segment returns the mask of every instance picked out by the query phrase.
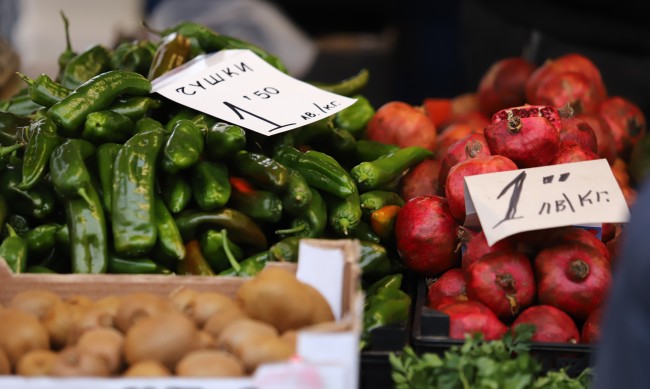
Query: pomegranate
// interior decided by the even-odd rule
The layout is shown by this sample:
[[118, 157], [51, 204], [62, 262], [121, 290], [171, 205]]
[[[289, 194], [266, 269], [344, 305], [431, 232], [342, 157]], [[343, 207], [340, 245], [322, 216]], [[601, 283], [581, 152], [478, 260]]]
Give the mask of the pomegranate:
[[507, 57], [493, 63], [483, 75], [479, 82], [477, 94], [480, 109], [484, 114], [489, 116], [502, 109], [515, 106], [526, 104], [525, 87], [526, 81], [535, 69], [535, 65], [521, 57]]
[[621, 157], [617, 157], [614, 161], [610, 166], [613, 175], [619, 186], [625, 186], [630, 185], [631, 181], [630, 180], [630, 176], [628, 171], [627, 164]]
[[532, 267], [529, 259], [522, 253], [515, 250], [503, 250], [486, 254], [467, 268], [466, 274], [467, 288], [467, 295], [470, 300], [479, 301], [492, 310], [499, 318], [505, 322], [512, 320], [519, 312], [532, 304], [536, 296], [536, 285]]
[[647, 123], [644, 115], [640, 108], [630, 100], [620, 96], [612, 96], [603, 101], [598, 108], [598, 113], [608, 124], [613, 135], [617, 153], [626, 159], [629, 157], [632, 147], [645, 135]]
[[553, 244], [559, 244], [572, 241], [579, 242], [592, 247], [599, 251], [599, 252], [609, 263], [610, 259], [610, 255], [604, 242], [600, 239], [592, 232], [584, 228], [570, 226], [554, 230], [551, 234], [547, 235], [547, 238], [550, 243], [549, 246]]
[[461, 263], [461, 268], [466, 272], [470, 265], [477, 261], [484, 255], [491, 252], [513, 249], [515, 249], [515, 247], [511, 240], [507, 238], [497, 241], [491, 246], [489, 246], [484, 233], [483, 230], [475, 231], [466, 227], [460, 226], [459, 231], [459, 240], [462, 248]]
[[462, 94], [456, 96], [451, 99], [452, 117], [452, 121], [455, 122], [462, 121], [469, 116], [475, 113], [481, 113], [480, 108], [478, 97], [477, 93], [470, 92]]
[[462, 139], [472, 133], [476, 132], [475, 128], [468, 124], [460, 122], [458, 123], [452, 123], [444, 128], [438, 135], [435, 153], [435, 159], [441, 160], [447, 152], [449, 147], [458, 140]]
[[477, 301], [463, 301], [444, 305], [439, 310], [448, 315], [450, 323], [450, 327], [449, 338], [464, 340], [466, 335], [472, 335], [478, 333], [482, 334], [485, 340], [499, 340], [508, 331], [508, 327], [487, 307], [483, 304]]
[[426, 115], [433, 123], [436, 128], [440, 131], [452, 121], [452, 103], [451, 99], [445, 98], [424, 98], [422, 105], [423, 110]]
[[596, 137], [597, 149], [597, 153], [601, 158], [605, 158], [611, 165], [617, 156], [616, 145], [615, 147], [614, 139], [609, 126], [605, 120], [600, 115], [584, 113], [574, 116], [574, 118], [586, 122], [592, 129]]
[[600, 327], [602, 318], [603, 308], [602, 306], [592, 311], [590, 315], [586, 319], [582, 325], [581, 332], [581, 339], [583, 343], [595, 343], [599, 340], [600, 336]]
[[547, 165], [553, 159], [560, 147], [560, 138], [561, 118], [556, 108], [549, 106], [520, 106], [499, 111], [493, 115], [491, 124], [483, 131], [491, 153], [501, 155], [509, 158], [521, 168], [533, 167]]
[[531, 340], [535, 342], [570, 343], [576, 344], [581, 341], [580, 333], [573, 319], [566, 313], [554, 306], [539, 304], [527, 308], [518, 315], [510, 327], [514, 329], [521, 324], [531, 324], [536, 327]]
[[570, 144], [561, 146], [554, 158], [549, 162], [549, 165], [556, 165], [568, 163], [586, 161], [599, 159], [599, 156], [595, 153], [589, 150], [585, 149], [581, 146], [576, 144]]
[[395, 222], [395, 243], [399, 256], [407, 268], [425, 276], [431, 276], [439, 274], [451, 268], [459, 265], [460, 253], [455, 250], [458, 244], [457, 232], [458, 228], [458, 223], [449, 210], [448, 202], [444, 197], [432, 195], [424, 195], [413, 198], [405, 203], [398, 213]]
[[388, 144], [393, 144], [401, 147], [414, 146], [418, 146], [426, 148], [432, 151], [435, 150], [437, 134], [436, 128], [432, 121], [427, 117], [422, 109], [400, 101], [390, 101], [381, 106], [375, 113], [367, 124], [366, 131], [366, 135], [368, 139]]
[[450, 145], [441, 161], [441, 167], [439, 175], [439, 183], [441, 183], [441, 188], [444, 189], [444, 184], [450, 169], [459, 162], [469, 159], [490, 155], [490, 151], [484, 136], [482, 133], [471, 133]]
[[535, 256], [534, 265], [538, 290], [537, 295], [539, 303], [552, 305], [566, 312], [576, 321], [583, 321], [595, 309], [601, 306], [609, 291], [612, 277], [609, 262], [594, 248], [579, 242], [567, 242], [543, 249]]
[[587, 150], [597, 153], [598, 151], [597, 139], [594, 131], [588, 123], [575, 117], [568, 118], [562, 118], [561, 121], [560, 137], [562, 146], [570, 144], [576, 144]]
[[466, 214], [464, 192], [464, 178], [467, 176], [504, 171], [517, 170], [517, 166], [513, 161], [506, 157], [501, 155], [489, 155], [489, 156], [467, 159], [452, 166], [446, 179], [444, 189], [451, 213], [461, 225], [464, 222]]
[[440, 193], [439, 186], [439, 174], [441, 166], [441, 162], [435, 159], [426, 159], [421, 162], [410, 169], [400, 180], [398, 187], [398, 191], [403, 200], [407, 201], [417, 196], [424, 195], [437, 195]]
[[427, 295], [428, 299], [427, 307], [428, 306], [433, 309], [437, 309], [446, 304], [461, 301], [467, 301], [466, 285], [465, 278], [461, 269], [456, 267], [446, 271], [431, 283], [428, 287]]
[[531, 96], [528, 96], [528, 103], [538, 105], [547, 105], [552, 106], [558, 109], [568, 106], [570, 110], [576, 114], [584, 112], [595, 112], [597, 107], [601, 100], [596, 88], [584, 74], [574, 71], [565, 71], [561, 72], [552, 72], [542, 78]]

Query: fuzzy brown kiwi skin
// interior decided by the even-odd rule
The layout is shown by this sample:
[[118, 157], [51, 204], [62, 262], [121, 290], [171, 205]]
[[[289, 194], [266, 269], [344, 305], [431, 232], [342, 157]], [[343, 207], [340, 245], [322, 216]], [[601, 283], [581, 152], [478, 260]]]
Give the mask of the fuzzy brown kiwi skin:
[[107, 327], [105, 328], [96, 328], [88, 330], [81, 335], [76, 345], [82, 352], [87, 353], [94, 354], [100, 357], [105, 363], [108, 370], [111, 374], [117, 373], [121, 368], [123, 364], [123, 357], [124, 335], [116, 329]]
[[204, 323], [203, 330], [209, 333], [216, 339], [224, 328], [233, 321], [238, 319], [249, 318], [239, 307], [230, 309], [214, 314]]
[[60, 350], [66, 346], [68, 337], [68, 333], [72, 325], [80, 316], [86, 308], [78, 305], [72, 305], [64, 301], [60, 302], [61, 303], [56, 304], [45, 314], [41, 320], [41, 322], [47, 331], [50, 339], [51, 347], [56, 350]]
[[124, 333], [128, 331], [131, 326], [141, 319], [164, 312], [175, 310], [170, 301], [166, 298], [152, 293], [140, 292], [136, 292], [123, 297], [115, 315], [115, 327]]
[[75, 346], [71, 346], [65, 348], [59, 352], [50, 370], [50, 375], [57, 377], [108, 377], [110, 373], [104, 360], [95, 354], [84, 352]]
[[192, 377], [239, 377], [244, 375], [244, 368], [242, 362], [232, 355], [224, 351], [218, 350], [196, 350], [185, 355], [178, 363], [175, 370], [177, 376]]
[[253, 344], [259, 339], [267, 337], [275, 337], [279, 336], [276, 328], [269, 324], [259, 320], [245, 318], [233, 321], [224, 328], [216, 339], [216, 344], [217, 348], [227, 351], [238, 356], [245, 344]]
[[124, 377], [162, 377], [171, 376], [172, 374], [168, 368], [160, 362], [151, 360], [144, 360], [133, 364], [128, 367], [123, 374]]
[[5, 352], [0, 347], [0, 375], [6, 375], [11, 374], [12, 369], [11, 368], [11, 364], [9, 358]]
[[0, 311], [0, 349], [4, 350], [8, 358], [13, 369], [16, 366], [21, 357], [26, 353], [33, 350], [44, 349], [49, 349], [50, 345], [48, 333], [42, 324], [32, 315], [16, 309], [10, 308], [6, 308]]
[[49, 375], [55, 360], [57, 359], [58, 354], [51, 350], [34, 350], [25, 354], [18, 362], [16, 369], [16, 375], [28, 377], [33, 376], [45, 376]]
[[13, 296], [8, 305], [8, 307], [20, 310], [33, 315], [40, 320], [54, 305], [61, 302], [62, 300], [59, 295], [50, 291], [39, 289], [28, 289], [17, 293]]

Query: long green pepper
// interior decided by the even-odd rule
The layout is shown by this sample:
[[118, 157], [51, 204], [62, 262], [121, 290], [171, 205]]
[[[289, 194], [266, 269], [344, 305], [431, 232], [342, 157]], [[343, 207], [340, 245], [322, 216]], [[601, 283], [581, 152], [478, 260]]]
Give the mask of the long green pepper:
[[14, 274], [23, 273], [26, 271], [27, 265], [28, 250], [26, 241], [20, 236], [16, 232], [8, 223], [6, 227], [10, 235], [4, 239], [0, 245], [0, 258], [5, 260]]
[[50, 157], [54, 150], [63, 140], [57, 133], [57, 128], [54, 122], [46, 116], [31, 122], [29, 130], [31, 134], [23, 156], [22, 180], [18, 187], [21, 189], [30, 189], [42, 178], [48, 166]]
[[107, 48], [100, 44], [95, 44], [75, 56], [68, 61], [63, 70], [60, 81], [63, 86], [70, 89], [74, 89], [90, 79], [110, 69], [110, 53]]
[[205, 143], [204, 136], [200, 127], [190, 120], [184, 119], [178, 121], [173, 128], [163, 147], [161, 165], [163, 170], [169, 173], [176, 173], [181, 170], [188, 169], [197, 163], [202, 155]]
[[114, 249], [119, 255], [134, 256], [141, 256], [147, 254], [155, 245], [157, 238], [157, 231], [155, 215], [155, 197], [154, 182], [156, 170], [156, 161], [164, 140], [163, 132], [157, 129], [137, 133], [124, 143], [117, 155], [114, 163], [115, 169], [112, 188], [112, 226]]

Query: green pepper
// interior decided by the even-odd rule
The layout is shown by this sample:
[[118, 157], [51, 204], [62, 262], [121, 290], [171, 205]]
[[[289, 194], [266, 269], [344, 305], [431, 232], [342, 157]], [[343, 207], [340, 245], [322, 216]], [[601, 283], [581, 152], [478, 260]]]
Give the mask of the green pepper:
[[274, 192], [263, 190], [259, 190], [253, 187], [246, 180], [239, 177], [231, 177], [229, 179], [231, 188], [232, 188], [229, 201], [229, 205], [257, 221], [275, 223], [281, 219], [283, 207], [281, 198]]
[[55, 196], [50, 186], [43, 181], [37, 183], [32, 188], [23, 190], [18, 187], [22, 180], [22, 160], [16, 159], [6, 166], [0, 177], [0, 193], [2, 193], [10, 207], [12, 213], [19, 213], [40, 219], [44, 219], [53, 213], [55, 209]]
[[135, 41], [120, 42], [111, 54], [110, 60], [111, 68], [115, 70], [116, 69], [130, 71], [138, 73], [146, 77], [151, 65], [156, 48], [155, 44], [153, 42], [146, 40], [133, 40]]
[[355, 144], [355, 156], [356, 160], [360, 162], [369, 161], [373, 161], [381, 157], [400, 149], [400, 147], [398, 146], [365, 139], [359, 139]]
[[[366, 297], [368, 298], [372, 296], [385, 289], [401, 289], [404, 275], [403, 273], [394, 273], [386, 275], [370, 284], [368, 287], [364, 288]], [[367, 305], [368, 299], [365, 304]]]
[[404, 199], [396, 192], [383, 190], [372, 190], [361, 194], [360, 199], [361, 206], [364, 218], [368, 220], [373, 212], [387, 205], [391, 205], [404, 206]]
[[156, 243], [157, 233], [154, 198], [155, 198], [154, 182], [156, 173], [156, 162], [163, 143], [164, 134], [160, 129], [155, 129], [139, 132], [126, 141], [118, 152], [114, 164], [115, 168], [112, 189], [112, 227], [114, 247], [117, 254], [137, 257], [148, 253]]
[[110, 68], [110, 53], [107, 48], [100, 44], [96, 44], [89, 47], [69, 60], [64, 69], [60, 81], [61, 85], [69, 89], [75, 89], [87, 81], [96, 76], [109, 70]]
[[191, 52], [191, 47], [190, 40], [186, 37], [179, 33], [175, 32], [166, 35], [158, 46], [152, 60], [147, 76], [149, 80], [153, 80], [183, 64], [190, 58]]
[[191, 121], [199, 112], [189, 107], [181, 106], [167, 121], [164, 126], [165, 130], [165, 134], [169, 135], [178, 122], [182, 120], [187, 120]]
[[149, 117], [145, 117], [138, 120], [135, 124], [135, 129], [134, 134], [143, 132], [156, 131], [166, 134], [166, 130], [160, 121], [154, 119]]
[[223, 207], [212, 211], [207, 212], [203, 211], [189, 210], [175, 217], [176, 223], [183, 238], [186, 242], [196, 237], [201, 227], [209, 228], [211, 226], [218, 226], [224, 228], [228, 231], [228, 235], [237, 243], [248, 244], [265, 249], [267, 248], [267, 240], [265, 234], [251, 218], [241, 212], [231, 208]]
[[231, 158], [246, 146], [246, 132], [240, 126], [219, 122], [208, 128], [205, 139], [206, 146], [205, 151], [206, 158], [213, 160], [227, 159]]
[[17, 274], [25, 272], [27, 265], [28, 250], [26, 241], [15, 232], [16, 231], [9, 224], [5, 225], [9, 232], [9, 236], [4, 239], [0, 245], [0, 258], [4, 259], [12, 271], [12, 272]]
[[52, 183], [57, 194], [62, 197], [66, 198], [75, 197], [80, 197], [91, 203], [87, 196], [90, 185], [92, 187], [90, 175], [84, 162], [95, 150], [95, 146], [90, 142], [80, 139], [67, 139], [53, 150], [50, 160], [50, 170]]
[[57, 274], [57, 272], [44, 266], [40, 265], [32, 265], [27, 268], [25, 272], [28, 273], [49, 274]]
[[352, 105], [335, 114], [334, 119], [334, 124], [338, 127], [349, 131], [355, 138], [359, 139], [363, 134], [367, 124], [374, 115], [376, 113], [374, 108], [367, 98], [361, 95], [352, 96], [357, 100]]
[[392, 270], [392, 264], [385, 247], [379, 243], [360, 240], [359, 243], [360, 248], [359, 263], [362, 273], [362, 277], [366, 278], [385, 277]]
[[369, 223], [362, 219], [354, 228], [350, 230], [349, 235], [351, 238], [378, 243], [381, 241], [381, 237], [373, 231]]
[[2, 234], [3, 238], [9, 235], [8, 229], [6, 229], [6, 225], [10, 225], [19, 236], [23, 236], [27, 234], [27, 232], [33, 228], [33, 222], [30, 218], [26, 216], [21, 214], [11, 213], [6, 216], [6, 220], [5, 225], [3, 225]]
[[200, 208], [205, 211], [214, 210], [225, 205], [230, 198], [232, 189], [228, 177], [228, 169], [225, 164], [203, 160], [195, 164], [191, 170], [191, 185], [193, 198]]
[[281, 193], [285, 191], [288, 184], [289, 171], [285, 166], [271, 158], [259, 153], [249, 152], [245, 150], [241, 150], [235, 155], [233, 160], [234, 170], [243, 177], [248, 179], [256, 185], [264, 189], [277, 193]]
[[23, 157], [22, 179], [18, 187], [21, 189], [31, 189], [43, 176], [49, 163], [50, 156], [55, 148], [62, 142], [62, 138], [57, 135], [57, 127], [51, 119], [45, 117], [34, 121], [30, 125], [31, 136], [26, 147]]
[[329, 155], [336, 156], [337, 160], [348, 159], [350, 155], [353, 155], [355, 148], [356, 140], [352, 133], [345, 129], [335, 127], [331, 117], [304, 126], [295, 131], [294, 143], [299, 146], [303, 146], [323, 152]]
[[350, 173], [359, 188], [363, 192], [378, 189], [401, 176], [406, 170], [427, 158], [432, 157], [433, 153], [428, 149], [418, 146], [409, 146], [398, 150], [370, 162], [362, 162], [351, 169]]
[[9, 210], [7, 202], [4, 196], [0, 192], [0, 225], [4, 225], [5, 219], [7, 218]]
[[361, 337], [364, 344], [370, 343], [370, 333], [376, 328], [389, 325], [404, 324], [408, 320], [411, 304], [411, 297], [406, 293], [399, 289], [382, 289], [375, 294], [369, 297], [367, 306], [365, 307], [363, 317], [363, 327]]
[[157, 228], [157, 246], [159, 247], [159, 251], [167, 258], [181, 260], [185, 255], [185, 249], [183, 241], [174, 218], [167, 208], [163, 200], [156, 195], [154, 199], [155, 211], [155, 220]]
[[323, 195], [327, 205], [328, 215], [328, 223], [334, 232], [340, 236], [349, 236], [356, 227], [361, 223], [362, 217], [362, 211], [360, 206], [359, 195], [356, 191], [354, 193], [344, 198], [337, 197], [327, 194]]
[[294, 169], [289, 169], [288, 183], [285, 191], [282, 196], [282, 201], [283, 209], [287, 211], [290, 214], [296, 216], [302, 214], [309, 206], [313, 197], [312, 191], [306, 180], [301, 173]]
[[269, 247], [269, 260], [275, 261], [286, 262], [297, 262], [299, 255], [299, 244], [302, 237], [296, 236], [289, 236], [291, 237], [286, 237], [275, 243]]
[[209, 129], [217, 123], [217, 119], [214, 117], [201, 112], [200, 112], [191, 118], [191, 121], [198, 126], [205, 137], [207, 134]]
[[25, 130], [31, 123], [31, 118], [26, 117], [7, 112], [0, 111], [0, 145], [5, 146], [12, 146], [18, 143], [23, 143], [24, 133], [30, 132]]
[[118, 143], [123, 143], [132, 136], [134, 128], [134, 123], [129, 117], [109, 110], [90, 112], [84, 122], [84, 126], [80, 137], [96, 144], [100, 144], [109, 142]]
[[346, 170], [333, 159], [324, 153], [312, 150], [303, 153], [295, 148], [290, 146], [282, 146], [277, 148], [272, 158], [285, 166], [296, 170], [303, 175], [309, 185], [313, 187], [341, 198], [344, 198], [357, 192], [356, 185]]
[[48, 252], [54, 249], [56, 242], [56, 235], [61, 226], [61, 224], [51, 222], [39, 225], [25, 233], [23, 237], [27, 243], [28, 253], [30, 258], [41, 258], [46, 256]]
[[115, 160], [118, 153], [122, 146], [121, 144], [108, 142], [100, 145], [96, 148], [97, 168], [101, 190], [103, 206], [109, 216], [112, 212], [112, 189], [114, 173]]
[[186, 254], [182, 261], [178, 261], [177, 266], [176, 273], [180, 275], [195, 275], [210, 276], [215, 274], [201, 251], [199, 240], [193, 239], [186, 243]]
[[304, 211], [299, 215], [293, 218], [290, 228], [276, 230], [275, 233], [279, 235], [290, 235], [303, 237], [316, 238], [321, 238], [327, 225], [327, 210], [325, 202], [319, 192], [315, 188], [310, 188], [312, 195], [312, 200]]
[[264, 268], [267, 262], [270, 260], [268, 250], [266, 250], [250, 256], [246, 258], [239, 263], [240, 268], [238, 271], [233, 268], [226, 269], [218, 274], [220, 275], [232, 276], [249, 277], [253, 277], [261, 272]]
[[161, 196], [171, 214], [177, 214], [185, 210], [192, 199], [192, 190], [191, 185], [183, 175], [179, 174], [165, 174], [162, 179], [163, 183], [162, 182]]
[[198, 162], [202, 154], [204, 147], [204, 137], [199, 126], [196, 125], [192, 120], [183, 120], [177, 121], [172, 130], [163, 147], [161, 165], [162, 169], [169, 173], [177, 173], [178, 171], [190, 168]]
[[24, 94], [20, 95], [17, 95], [6, 101], [4, 105], [0, 107], [0, 111], [13, 114], [20, 116], [27, 116], [33, 114], [43, 107], [39, 104], [33, 102], [29, 94]]
[[43, 107], [49, 107], [62, 100], [73, 91], [57, 83], [46, 74], [39, 75], [36, 79], [32, 79], [21, 73], [17, 73], [26, 83], [29, 89], [29, 98], [35, 103]]
[[63, 21], [64, 27], [64, 31], [66, 43], [66, 47], [64, 51], [59, 54], [57, 61], [59, 68], [59, 74], [58, 78], [60, 79], [62, 75], [63, 71], [72, 58], [73, 58], [78, 54], [72, 49], [69, 31], [69, 22], [63, 11], [60, 11], [60, 15]]
[[370, 219], [370, 225], [372, 230], [384, 241], [390, 241], [394, 239], [394, 226], [397, 215], [401, 207], [397, 205], [387, 205], [372, 212]]
[[97, 75], [77, 88], [65, 98], [49, 108], [46, 114], [58, 124], [61, 135], [71, 137], [78, 136], [87, 115], [92, 112], [106, 109], [119, 94], [146, 95], [151, 91], [151, 82], [138, 73], [119, 70], [112, 70]]
[[[244, 251], [227, 237], [227, 233], [225, 234], [221, 231], [217, 231], [212, 229], [208, 229], [200, 236], [200, 244], [203, 254], [213, 270], [216, 272], [220, 272], [232, 266], [231, 260], [234, 260], [238, 262], [244, 258]], [[230, 259], [227, 251], [230, 251], [231, 258]]]
[[134, 258], [130, 258], [122, 257], [114, 253], [110, 252], [108, 258], [108, 273], [121, 274], [171, 274], [170, 270], [162, 266], [161, 266], [151, 259], [146, 257]]
[[148, 96], [131, 96], [127, 97], [119, 97], [109, 105], [106, 109], [123, 115], [129, 118], [134, 122], [136, 122], [144, 117], [152, 111], [160, 107], [162, 104], [161, 100]]
[[365, 68], [360, 70], [357, 74], [347, 79], [341, 81], [337, 83], [329, 84], [317, 82], [312, 82], [312, 85], [316, 86], [324, 90], [337, 94], [349, 97], [359, 93], [367, 84], [369, 79], [369, 71]]

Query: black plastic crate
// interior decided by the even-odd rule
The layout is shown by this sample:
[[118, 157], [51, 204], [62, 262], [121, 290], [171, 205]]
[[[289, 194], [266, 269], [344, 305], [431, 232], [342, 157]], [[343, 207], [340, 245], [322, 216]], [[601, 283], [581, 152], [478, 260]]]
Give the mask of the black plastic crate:
[[[449, 328], [449, 317], [441, 312], [427, 307], [427, 285], [425, 279], [421, 278], [417, 282], [414, 312], [412, 320], [412, 333], [410, 343], [415, 352], [419, 354], [428, 353], [436, 353], [441, 355], [453, 345], [461, 345], [464, 341], [448, 338]], [[567, 373], [572, 376], [576, 376], [587, 367], [592, 366], [592, 356], [594, 345], [589, 344], [547, 343], [533, 342], [530, 348], [530, 353], [536, 357], [541, 364], [543, 371], [557, 370], [561, 368], [566, 368]]]

